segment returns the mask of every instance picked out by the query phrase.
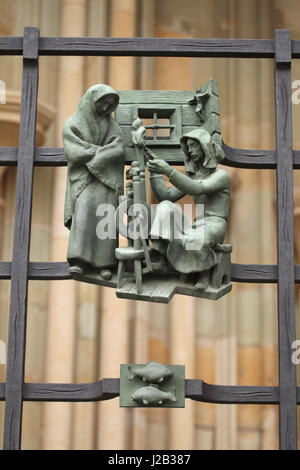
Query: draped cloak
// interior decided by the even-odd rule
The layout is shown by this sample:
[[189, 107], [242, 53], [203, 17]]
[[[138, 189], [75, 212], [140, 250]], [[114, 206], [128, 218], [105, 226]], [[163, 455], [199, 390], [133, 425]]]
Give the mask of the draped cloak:
[[74, 113], [65, 123], [62, 134], [65, 154], [68, 162], [67, 182], [64, 211], [64, 225], [70, 229], [70, 236], [67, 257], [69, 264], [76, 264], [77, 261], [91, 265], [96, 268], [112, 267], [116, 263], [114, 251], [117, 245], [117, 239], [100, 239], [97, 235], [96, 230], [99, 218], [96, 214], [97, 209], [100, 204], [109, 204], [117, 208], [119, 196], [123, 193], [123, 177], [125, 158], [124, 139], [120, 127], [114, 120], [111, 114], [99, 115], [96, 108], [96, 102], [107, 95], [113, 95], [116, 106], [119, 98], [116, 92], [107, 85], [93, 85], [85, 94], [79, 102]]

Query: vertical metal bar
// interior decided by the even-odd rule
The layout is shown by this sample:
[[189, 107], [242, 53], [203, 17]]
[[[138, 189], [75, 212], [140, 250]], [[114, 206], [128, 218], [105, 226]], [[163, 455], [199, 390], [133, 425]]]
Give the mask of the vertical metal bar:
[[38, 83], [38, 48], [39, 32], [38, 28], [26, 27], [24, 31], [23, 46], [23, 67], [21, 108], [19, 141], [15, 211], [13, 249], [11, 272], [11, 289], [9, 331], [8, 342], [6, 387], [5, 400], [4, 449], [19, 449], [21, 441], [22, 413], [22, 392], [24, 380], [24, 372], [26, 337], [27, 296], [28, 286], [28, 267], [30, 240], [33, 176]]
[[296, 395], [296, 368], [292, 361], [292, 344], [295, 339], [295, 316], [294, 293], [295, 284], [294, 271], [294, 237], [293, 214], [293, 167], [292, 134], [291, 80], [291, 39], [289, 30], [276, 30], [275, 41], [275, 99], [276, 121], [277, 171], [277, 225], [278, 233], [277, 242], [278, 264], [278, 311], [279, 365], [279, 379], [280, 395], [279, 416], [280, 436], [279, 440], [281, 449], [297, 449], [297, 418]]

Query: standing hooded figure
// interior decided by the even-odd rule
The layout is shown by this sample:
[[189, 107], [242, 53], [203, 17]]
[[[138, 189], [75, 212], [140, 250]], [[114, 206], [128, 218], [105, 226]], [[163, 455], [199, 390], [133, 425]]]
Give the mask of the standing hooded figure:
[[[184, 135], [181, 139], [181, 146], [184, 152], [186, 175], [173, 168], [164, 160], [158, 159], [149, 160], [147, 165], [152, 175], [150, 179], [152, 188], [160, 204], [158, 205], [151, 229], [152, 251], [160, 253], [161, 257], [157, 265], [158, 269], [164, 268], [166, 259], [179, 273], [199, 273], [196, 287], [204, 291], [208, 286], [210, 269], [217, 264], [217, 259], [214, 246], [224, 241], [229, 210], [230, 194], [230, 179], [228, 174], [225, 170], [217, 168], [218, 163], [224, 156], [223, 150], [217, 143], [212, 141], [211, 135], [203, 128], [198, 128]], [[193, 196], [197, 209], [201, 207], [192, 223], [186, 218], [181, 209], [174, 203], [186, 195]], [[168, 190], [160, 173], [166, 175], [173, 186]], [[152, 153], [152, 158], [156, 156]]]
[[65, 123], [62, 134], [65, 154], [68, 162], [68, 168], [64, 215], [64, 224], [70, 231], [67, 259], [70, 266], [69, 273], [83, 274], [85, 270], [94, 269], [99, 270], [103, 279], [110, 279], [112, 270], [116, 264], [115, 251], [117, 244], [117, 237], [106, 237], [96, 232], [97, 226], [100, 220], [99, 215], [108, 217], [109, 223], [114, 223], [111, 207], [117, 208], [119, 201], [119, 197], [123, 192], [123, 177], [125, 158], [124, 139], [120, 127], [114, 120], [111, 114], [117, 107], [119, 100], [118, 94], [108, 85], [100, 84], [91, 87], [80, 100], [73, 115]]

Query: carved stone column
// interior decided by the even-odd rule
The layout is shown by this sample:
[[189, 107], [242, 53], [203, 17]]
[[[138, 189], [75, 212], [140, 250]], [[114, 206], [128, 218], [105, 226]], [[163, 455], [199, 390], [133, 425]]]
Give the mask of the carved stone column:
[[[69, 382], [73, 381], [74, 341], [75, 316], [76, 308], [76, 281], [51, 281], [49, 293], [47, 358], [46, 367], [46, 380], [50, 382], [64, 381]], [[57, 144], [61, 145], [61, 133], [64, 122], [73, 112], [75, 107], [83, 92], [84, 68], [84, 57], [61, 57], [59, 65], [57, 136]], [[71, 427], [72, 403], [56, 404], [47, 403], [45, 407], [44, 426], [44, 449], [71, 449]], [[63, 217], [66, 175], [66, 168], [56, 168], [54, 178], [52, 220], [51, 248], [53, 261], [65, 261], [69, 233], [63, 226]], [[61, 36], [85, 36], [85, 26], [86, 4], [85, 0], [62, 0], [61, 5]]]
[[[260, 385], [263, 379], [262, 358], [262, 316], [261, 289], [259, 285], [253, 284], [237, 284], [232, 292], [232, 299], [231, 306], [236, 312], [238, 347], [237, 367], [238, 375], [238, 385]], [[231, 261], [241, 263], [261, 263], [261, 236], [260, 229], [263, 218], [261, 211], [260, 191], [261, 187], [261, 175], [259, 170], [244, 170], [239, 171], [241, 184], [236, 192], [231, 214], [233, 254]], [[261, 148], [260, 136], [259, 116], [260, 103], [257, 90], [259, 86], [259, 61], [253, 61], [237, 59], [236, 71], [237, 75], [236, 85], [237, 103], [236, 114], [237, 118], [236, 133], [236, 146], [240, 148]], [[261, 407], [253, 405], [245, 405], [238, 410], [238, 449], [259, 449], [261, 444]], [[257, 12], [256, 3], [249, 0], [236, 1], [236, 35], [242, 38], [251, 37], [256, 38], [259, 34], [257, 20]]]
[[[134, 37], [136, 34], [136, 21], [137, 5], [136, 0], [122, 0], [122, 2], [115, 0], [111, 0], [110, 4], [111, 4], [110, 16], [111, 20], [110, 27], [110, 36], [114, 37]], [[135, 70], [135, 65], [136, 59], [133, 57], [111, 57], [109, 61], [109, 83], [115, 90], [122, 89], [132, 89], [136, 81]]]
[[[172, 301], [169, 307], [170, 316], [169, 331], [170, 338], [169, 349], [169, 362], [175, 364], [185, 364], [187, 369], [186, 373], [191, 377], [194, 375], [194, 345], [195, 335], [194, 331], [195, 321], [195, 298], [185, 298], [183, 303], [182, 296], [176, 296]], [[191, 89], [191, 58], [155, 58], [155, 89]], [[186, 406], [183, 419], [182, 410], [176, 409], [169, 410], [170, 423], [168, 431], [169, 439], [168, 447], [171, 449], [193, 449], [195, 444], [194, 405], [191, 401], [186, 401]], [[157, 10], [156, 37], [175, 37], [180, 38], [191, 37], [178, 21], [176, 23], [176, 12], [179, 7], [179, 3], [177, 2], [168, 18], [165, 14], [166, 5], [161, 4]], [[185, 198], [181, 203], [192, 203], [191, 198]], [[162, 419], [164, 414], [160, 413]]]
[[[229, 296], [226, 296], [214, 305], [214, 322], [211, 328], [207, 325], [204, 331], [207, 348], [211, 347], [210, 351], [214, 358], [214, 384], [237, 385], [237, 364], [238, 344], [237, 329], [237, 316], [235, 300], [235, 284]], [[237, 72], [237, 59], [214, 59], [214, 75], [219, 84], [220, 90], [220, 107], [222, 136], [224, 141], [231, 146], [236, 146], [237, 123], [238, 119], [236, 113], [238, 99], [237, 88], [237, 82], [239, 78]], [[215, 442], [211, 444], [216, 449], [234, 449], [238, 448], [237, 439], [237, 406], [207, 405], [205, 415], [207, 425], [214, 425]], [[214, 19], [215, 23], [213, 37], [221, 38], [226, 37], [231, 38], [236, 36], [237, 17], [236, 12], [236, 0], [227, 0], [221, 3], [214, 0]], [[239, 187], [241, 170], [235, 168], [225, 167], [231, 178], [231, 205], [228, 226], [227, 238], [233, 246], [234, 252], [236, 248], [233, 238], [234, 225], [233, 221], [233, 210]], [[205, 369], [207, 376], [212, 379], [212, 372], [207, 363]], [[201, 361], [206, 361], [204, 356]], [[205, 407], [201, 404], [200, 409]], [[201, 316], [206, 316], [204, 312]], [[213, 340], [215, 334], [215, 342]]]
[[[278, 382], [277, 345], [277, 300], [276, 285], [265, 284], [260, 286], [261, 290], [262, 358], [263, 385], [277, 386]], [[275, 170], [260, 171], [260, 196], [261, 210], [260, 223], [261, 245], [261, 263], [268, 264], [276, 264], [277, 260], [276, 253], [276, 217], [276, 177]], [[260, 148], [264, 149], [275, 148], [275, 128], [273, 83], [274, 79], [274, 61], [260, 61], [260, 77], [259, 81], [260, 87], [259, 99], [260, 103]], [[278, 448], [278, 406], [263, 406], [261, 413], [261, 425], [262, 429], [261, 448], [270, 450]], [[259, 37], [264, 38], [273, 38], [275, 30], [274, 24], [274, 14], [272, 10], [272, 2], [259, 2], [258, 14], [260, 19], [259, 26]]]
[[[131, 302], [127, 302], [122, 299], [117, 299], [114, 290], [109, 288], [103, 288], [101, 293], [102, 301], [101, 306], [100, 343], [101, 347], [99, 375], [101, 378], [110, 377], [120, 377], [120, 364], [129, 363], [129, 340], [132, 341], [132, 329], [130, 328], [129, 319], [131, 315]], [[129, 415], [128, 409], [119, 407], [119, 399], [105, 401], [100, 403], [97, 420], [98, 426], [98, 449], [127, 449], [131, 447], [130, 436], [130, 423], [128, 419]]]
[[[89, 0], [87, 4], [87, 30], [86, 35], [92, 37], [103, 37], [108, 36], [109, 25], [107, 24], [108, 0]], [[86, 67], [85, 88], [87, 89], [97, 83], [107, 83], [107, 67], [108, 57], [99, 57], [91, 56], [86, 58]]]
[[[142, 364], [152, 360], [152, 356], [150, 356], [149, 345], [150, 324], [149, 319], [153, 311], [153, 307], [150, 303], [142, 302], [132, 302], [134, 329], [134, 336], [129, 340], [133, 342], [134, 358], [133, 362]], [[148, 423], [149, 410], [141, 408], [132, 409], [133, 414], [132, 423], [132, 449], [146, 449], [148, 445], [149, 432]], [[154, 0], [142, 0], [140, 3], [140, 35], [144, 37], [154, 37]], [[154, 78], [153, 73], [154, 59], [150, 57], [143, 57], [139, 59], [140, 77], [138, 87], [145, 90], [153, 88], [153, 84]], [[148, 176], [146, 171], [147, 200], [150, 200], [150, 186]], [[158, 308], [154, 305], [154, 309]]]
[[[102, 345], [99, 341], [99, 336], [101, 331], [99, 326], [101, 317], [101, 287], [85, 283], [76, 282], [77, 298], [77, 309], [75, 321], [74, 358], [74, 382], [92, 382], [98, 380], [102, 377], [99, 373], [99, 362], [102, 352]], [[97, 403], [76, 403], [73, 407], [72, 449], [94, 449], [96, 440], [95, 431], [97, 424]], [[89, 0], [86, 4], [86, 8], [87, 26], [86, 35], [93, 37], [101, 37], [108, 35], [107, 14], [107, 10], [108, 4], [107, 0]], [[84, 71], [85, 75], [84, 80], [84, 91], [94, 84], [107, 82], [107, 57], [84, 57]]]
[[[123, 300], [119, 300], [115, 297], [115, 293], [112, 289], [102, 288], [101, 293], [100, 358], [100, 377], [118, 377], [120, 364], [126, 363], [129, 356], [129, 345], [133, 340], [132, 331], [129, 323], [132, 312], [132, 303]], [[130, 424], [128, 410], [119, 408], [118, 400], [100, 403], [99, 408], [98, 449], [105, 449], [113, 448], [125, 449], [132, 445], [128, 430]], [[110, 36], [124, 37], [131, 37], [136, 35], [136, 22], [137, 6], [135, 0], [125, 0], [121, 2], [117, 0], [111, 0], [110, 5]], [[108, 78], [107, 82], [116, 90], [121, 89], [136, 89], [135, 72], [135, 57], [113, 57], [109, 59]]]
[[[170, 317], [169, 306], [164, 304], [159, 304], [151, 308], [151, 315], [149, 315], [148, 347], [149, 355], [149, 360], [165, 364], [171, 363], [170, 356], [169, 326], [170, 322]], [[169, 430], [168, 409], [147, 409], [147, 439], [146, 441], [147, 449], [167, 449], [169, 444]]]

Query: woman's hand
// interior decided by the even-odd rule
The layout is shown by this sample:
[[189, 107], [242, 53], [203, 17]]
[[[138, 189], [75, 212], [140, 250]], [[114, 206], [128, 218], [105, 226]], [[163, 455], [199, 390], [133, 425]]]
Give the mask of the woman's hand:
[[161, 159], [157, 159], [153, 160], [149, 160], [148, 164], [147, 162], [147, 167], [151, 173], [161, 174], [165, 174], [166, 176], [170, 176], [173, 170], [171, 166], [168, 163]]

